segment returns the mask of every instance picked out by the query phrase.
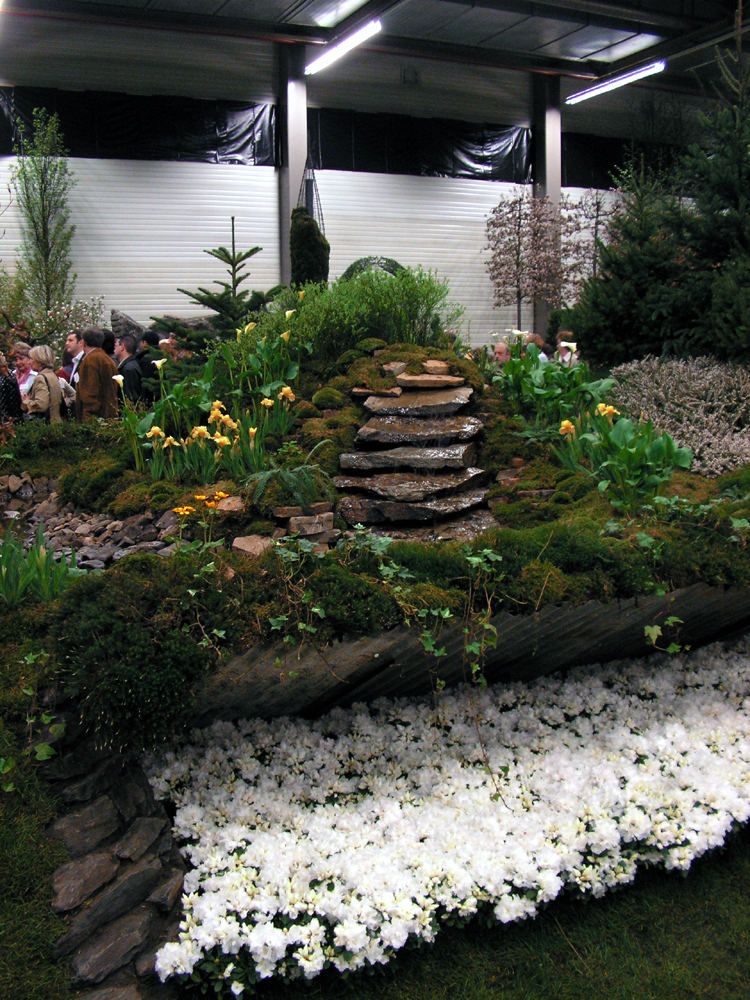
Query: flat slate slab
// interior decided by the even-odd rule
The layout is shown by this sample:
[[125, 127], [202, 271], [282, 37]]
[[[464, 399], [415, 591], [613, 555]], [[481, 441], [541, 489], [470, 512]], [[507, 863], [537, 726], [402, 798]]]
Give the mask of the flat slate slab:
[[411, 521], [418, 522], [448, 517], [481, 505], [486, 501], [488, 490], [480, 488], [440, 498], [414, 502], [409, 502], [362, 497], [347, 497], [342, 499], [337, 506], [337, 511], [350, 525], [359, 524], [376, 524]]
[[[344, 638], [321, 652], [313, 645], [290, 651], [280, 643], [253, 647], [206, 674], [196, 697], [201, 715], [190, 721], [199, 728], [220, 719], [304, 714], [313, 718], [337, 705], [347, 705], [376, 698], [433, 694], [433, 679], [418, 635], [401, 628], [366, 638]], [[496, 648], [487, 648], [483, 672], [490, 682], [526, 681], [575, 664], [600, 662], [654, 653], [644, 637], [644, 627], [673, 614], [681, 618], [680, 641], [697, 646], [750, 626], [750, 588], [730, 589], [699, 584], [664, 595], [647, 595], [604, 603], [590, 602], [583, 605], [543, 606], [537, 613], [513, 614], [503, 610], [491, 619], [499, 638]], [[465, 680], [464, 635], [461, 627], [440, 634], [448, 653], [439, 663], [439, 676], [450, 685]]]
[[334, 485], [341, 490], [354, 490], [386, 499], [410, 502], [421, 501], [448, 495], [482, 483], [489, 477], [483, 469], [473, 467], [460, 472], [431, 476], [403, 472], [391, 473], [367, 477], [334, 477]]
[[422, 364], [424, 372], [431, 374], [450, 374], [450, 367], [447, 362], [437, 359], [426, 359]]
[[457, 387], [465, 385], [465, 379], [461, 376], [456, 376], [448, 374], [439, 374], [426, 372], [422, 374], [410, 374], [405, 372], [396, 376], [397, 384], [405, 389], [427, 390], [437, 390]]
[[404, 391], [399, 385], [387, 388], [379, 389], [374, 389], [366, 387], [354, 387], [349, 390], [350, 394], [353, 398], [361, 398], [365, 399], [371, 396], [377, 396], [390, 398], [395, 397], [400, 397]]
[[483, 426], [481, 421], [474, 417], [457, 416], [439, 417], [429, 419], [394, 416], [372, 417], [359, 429], [356, 440], [357, 444], [385, 444], [389, 445], [410, 444], [423, 446], [449, 444], [453, 442], [471, 440], [477, 435]]
[[397, 399], [390, 399], [373, 395], [364, 400], [363, 406], [370, 414], [381, 416], [393, 415], [411, 417], [429, 417], [453, 415], [468, 403], [473, 393], [473, 388], [465, 385], [454, 389], [443, 389], [419, 391], [406, 391]]
[[439, 470], [446, 469], [466, 469], [474, 463], [476, 456], [476, 450], [472, 442], [462, 442], [451, 445], [430, 447], [411, 447], [407, 446], [377, 451], [344, 453], [339, 456], [340, 469], [365, 472], [381, 469]]

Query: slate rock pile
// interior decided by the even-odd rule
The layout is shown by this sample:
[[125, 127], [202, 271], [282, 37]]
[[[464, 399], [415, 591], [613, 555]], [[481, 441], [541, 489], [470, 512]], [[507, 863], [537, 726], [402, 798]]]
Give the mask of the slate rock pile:
[[[55, 870], [52, 880], [52, 909], [66, 919], [66, 930], [54, 945], [53, 958], [68, 961], [82, 1000], [145, 1000], [172, 997], [172, 989], [159, 983], [154, 972], [154, 954], [164, 942], [176, 936], [180, 917], [184, 864], [172, 840], [170, 820], [162, 804], [156, 802], [145, 775], [137, 765], [111, 752], [99, 751], [86, 741], [73, 742], [45, 766], [45, 775], [60, 804], [59, 815], [49, 829], [50, 836], [65, 843], [70, 858]], [[75, 717], [68, 720], [69, 732], [75, 730]]]
[[[476, 439], [482, 429], [482, 421], [462, 413], [471, 400], [473, 390], [461, 376], [451, 375], [447, 363], [437, 359], [424, 360], [422, 374], [409, 374], [404, 362], [388, 362], [382, 368], [395, 376], [397, 386], [381, 393], [371, 392], [363, 398], [362, 406], [371, 415], [356, 436], [357, 451], [341, 454], [339, 461], [341, 474], [333, 480], [337, 488], [350, 494], [338, 501], [337, 512], [350, 524], [371, 524], [439, 521], [484, 505], [488, 496], [486, 472], [476, 466]], [[356, 397], [365, 391], [354, 389], [351, 394]]]

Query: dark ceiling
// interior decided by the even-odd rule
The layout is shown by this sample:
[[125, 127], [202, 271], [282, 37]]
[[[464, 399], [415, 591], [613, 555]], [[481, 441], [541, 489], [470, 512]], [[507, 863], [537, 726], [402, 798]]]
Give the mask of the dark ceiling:
[[368, 44], [371, 51], [416, 56], [579, 78], [583, 81], [621, 71], [661, 57], [667, 59], [668, 70], [659, 85], [680, 89], [696, 88], [691, 72], [713, 62], [713, 47], [733, 35], [735, 0], [659, 0], [655, 3], [596, 0], [474, 0], [264, 0], [119, 0], [95, 4], [62, 0], [6, 0], [1, 14], [23, 19], [33, 53], [33, 30], [38, 23], [58, 20], [66, 28], [60, 32], [60, 45], [67, 44], [72, 25], [105, 27], [116, 38], [118, 28], [148, 28], [268, 41], [326, 43], [375, 15], [381, 18], [384, 32]]

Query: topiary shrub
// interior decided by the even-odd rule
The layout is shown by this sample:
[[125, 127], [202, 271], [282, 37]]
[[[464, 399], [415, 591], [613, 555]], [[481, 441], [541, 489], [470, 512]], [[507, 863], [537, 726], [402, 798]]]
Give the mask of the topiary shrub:
[[304, 207], [298, 207], [292, 211], [290, 231], [291, 281], [294, 287], [309, 283], [322, 284], [328, 282], [330, 251], [330, 246], [315, 220]]
[[396, 259], [380, 256], [373, 255], [357, 259], [351, 264], [347, 268], [341, 276], [340, 280], [347, 281], [369, 270], [381, 270], [394, 275], [405, 268]]

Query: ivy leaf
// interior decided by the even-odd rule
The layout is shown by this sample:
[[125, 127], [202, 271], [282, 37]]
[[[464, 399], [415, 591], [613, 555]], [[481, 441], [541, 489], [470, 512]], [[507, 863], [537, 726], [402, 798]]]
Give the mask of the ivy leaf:
[[662, 634], [661, 626], [655, 625], [647, 626], [644, 627], [644, 634], [647, 641], [650, 645], [655, 645], [656, 641]]

